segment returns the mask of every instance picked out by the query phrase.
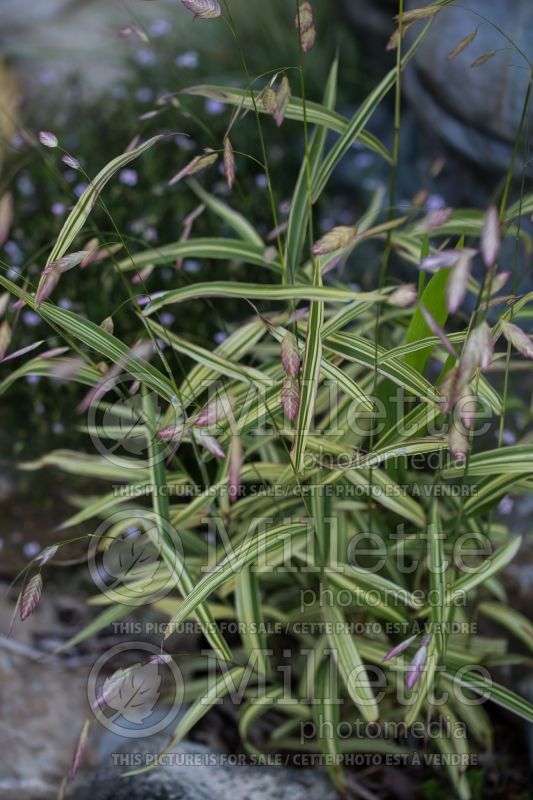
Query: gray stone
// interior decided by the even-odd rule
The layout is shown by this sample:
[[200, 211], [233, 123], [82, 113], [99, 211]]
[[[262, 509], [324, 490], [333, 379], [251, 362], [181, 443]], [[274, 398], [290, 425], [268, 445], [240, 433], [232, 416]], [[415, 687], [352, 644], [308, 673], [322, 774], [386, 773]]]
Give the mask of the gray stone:
[[[465, 0], [443, 8], [435, 19], [429, 33], [404, 73], [403, 88], [423, 131], [436, 136], [448, 147], [485, 171], [501, 173], [508, 169], [515, 137], [519, 124], [530, 74], [527, 61], [510, 42], [514, 43], [533, 62], [533, 2], [527, 0]], [[358, 38], [367, 62], [380, 77], [394, 64], [394, 55], [385, 50], [386, 43], [396, 26], [394, 17], [398, 10], [397, 0], [337, 0], [355, 31], [364, 34]], [[477, 29], [476, 39], [456, 58], [449, 60], [448, 55], [463, 38]], [[484, 64], [474, 68], [470, 66], [477, 58], [493, 50], [497, 53]], [[406, 45], [410, 45], [424, 24], [420, 22], [410, 29], [406, 37]], [[411, 9], [430, 4], [430, 0], [406, 0], [406, 8]], [[528, 123], [532, 131], [533, 104], [530, 104]], [[522, 167], [517, 158], [517, 172]]]
[[[508, 169], [513, 144], [519, 125], [530, 75], [526, 61], [494, 26], [499, 27], [529, 58], [533, 59], [533, 3], [529, 0], [514, 0], [510, 7], [508, 0], [465, 0], [459, 7], [449, 6], [439, 14], [406, 73], [404, 87], [416, 113], [425, 124], [455, 149], [484, 168], [502, 172]], [[473, 43], [451, 61], [447, 55], [464, 37], [478, 28], [478, 33]], [[470, 66], [477, 58], [494, 50], [498, 52], [483, 65], [474, 68]], [[528, 120], [530, 130], [533, 120], [533, 106], [530, 105]], [[418, 0], [409, 0], [409, 7], [420, 6]], [[486, 17], [493, 25], [483, 22], [479, 15]]]
[[[20, 800], [25, 797], [34, 800], [54, 800], [57, 796], [59, 784], [70, 767], [74, 746], [86, 713], [87, 699], [87, 668], [70, 669], [59, 661], [53, 664], [38, 659], [43, 656], [36, 647], [36, 639], [42, 630], [57, 630], [58, 626], [52, 604], [44, 597], [39, 609], [23, 623], [17, 622], [13, 632], [13, 638], [6, 641], [4, 636], [0, 641], [0, 706], [2, 710], [0, 724], [0, 800]], [[14, 607], [6, 605], [0, 608], [0, 628], [3, 633], [8, 629]]]
[[[215, 800], [265, 800], [335, 800], [336, 794], [326, 776], [314, 769], [299, 769], [268, 766], [230, 765], [224, 763], [222, 756], [209, 748], [187, 741], [172, 749], [170, 753], [177, 757], [174, 764], [155, 768], [141, 775], [121, 779], [120, 774], [127, 771], [127, 767], [113, 764], [121, 759], [119, 753], [129, 756], [157, 753], [164, 746], [165, 738], [152, 737], [135, 743], [129, 741], [117, 752], [108, 756], [97, 769], [77, 779], [70, 789], [69, 800]], [[183, 763], [188, 756], [190, 763]]]

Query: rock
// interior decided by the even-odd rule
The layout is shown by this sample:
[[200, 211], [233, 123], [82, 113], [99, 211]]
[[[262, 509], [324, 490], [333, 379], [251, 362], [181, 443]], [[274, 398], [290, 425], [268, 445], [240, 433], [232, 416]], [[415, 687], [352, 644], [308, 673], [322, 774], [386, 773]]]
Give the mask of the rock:
[[[527, 62], [496, 28], [500, 28], [523, 52], [529, 60], [533, 60], [533, 3], [529, 0], [465, 0], [459, 4], [443, 8], [435, 19], [429, 33], [404, 73], [403, 88], [423, 132], [439, 139], [454, 152], [484, 171], [502, 173], [509, 167], [514, 139], [518, 128], [530, 74]], [[349, 0], [337, 0], [356, 33], [360, 34], [358, 42], [365, 55], [365, 63], [380, 77], [394, 64], [393, 54], [385, 50], [386, 43], [395, 27], [394, 17], [397, 12], [397, 0], [364, 0], [357, 4]], [[477, 29], [476, 39], [452, 61], [447, 56], [463, 38]], [[470, 66], [477, 58], [494, 50], [498, 52], [485, 63], [475, 68]], [[423, 27], [420, 21], [406, 35], [406, 45], [410, 44]], [[407, 0], [406, 8], [410, 10], [430, 3], [417, 0]], [[528, 119], [530, 131], [533, 120], [533, 104], [531, 104]], [[515, 169], [522, 169], [519, 158]]]
[[[533, 55], [533, 4], [528, 0], [515, 0], [510, 11], [508, 0], [465, 0], [459, 7], [451, 6], [439, 14], [406, 73], [404, 88], [418, 117], [453, 148], [485, 169], [501, 172], [508, 170], [514, 141], [519, 125], [530, 74], [526, 61], [494, 26], [499, 27], [531, 59]], [[449, 60], [448, 55], [459, 42], [478, 28], [475, 40], [454, 59]], [[470, 65], [478, 58], [493, 51], [498, 52], [485, 63], [473, 69]], [[530, 104], [527, 127], [533, 123], [533, 108]], [[483, 24], [479, 15], [486, 16], [494, 25]], [[409, 7], [419, 7], [419, 0], [409, 0]]]
[[313, 769], [299, 769], [270, 766], [229, 765], [223, 761], [227, 758], [204, 746], [186, 741], [171, 750], [172, 765], [157, 767], [141, 775], [121, 779], [120, 774], [128, 770], [127, 762], [120, 766], [118, 762], [137, 759], [142, 765], [146, 754], [157, 754], [164, 745], [166, 737], [152, 737], [148, 739], [126, 743], [95, 770], [79, 777], [71, 787], [67, 796], [70, 800], [211, 800], [263, 800], [335, 800], [336, 793], [325, 775]]
[[[87, 668], [73, 669], [59, 663], [54, 665], [38, 660], [39, 652], [35, 647], [35, 638], [40, 629], [57, 625], [53, 618], [53, 610], [44, 598], [41, 608], [23, 624], [18, 623], [13, 633], [13, 640], [2, 639], [0, 653], [0, 706], [2, 710], [0, 725], [0, 740], [2, 744], [0, 779], [0, 800], [20, 800], [25, 797], [34, 800], [55, 800], [60, 783], [70, 766], [74, 745], [86, 714], [87, 700]], [[1, 632], [7, 631], [13, 610], [10, 606], [0, 609]]]

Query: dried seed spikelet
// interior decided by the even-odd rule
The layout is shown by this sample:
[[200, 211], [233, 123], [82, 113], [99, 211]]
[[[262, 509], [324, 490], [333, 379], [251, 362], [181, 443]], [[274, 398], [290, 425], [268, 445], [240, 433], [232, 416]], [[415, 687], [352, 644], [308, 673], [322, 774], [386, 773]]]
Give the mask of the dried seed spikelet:
[[267, 87], [262, 93], [261, 97], [265, 111], [273, 117], [278, 127], [282, 124], [291, 96], [290, 84], [287, 77], [283, 76], [277, 91], [271, 87]]
[[287, 376], [283, 383], [281, 391], [281, 403], [285, 414], [291, 422], [295, 420], [298, 414], [300, 403], [300, 395], [298, 383], [294, 377]]
[[316, 36], [316, 31], [314, 23], [313, 9], [309, 2], [303, 2], [299, 5], [295, 20], [295, 25], [299, 31], [301, 48], [304, 53], [308, 52], [314, 47]]
[[418, 297], [417, 289], [415, 284], [406, 284], [395, 288], [387, 298], [387, 303], [390, 305], [401, 308], [407, 307], [413, 305], [416, 301]]
[[231, 191], [235, 182], [236, 170], [234, 151], [230, 140], [227, 135], [224, 139], [224, 172], [229, 190]]
[[483, 65], [491, 59], [493, 58], [497, 51], [495, 49], [484, 54], [476, 59], [470, 66], [471, 68], [475, 68]]
[[22, 621], [26, 620], [36, 609], [38, 606], [41, 598], [42, 590], [42, 578], [39, 572], [29, 580], [29, 581], [23, 592], [20, 602], [20, 617]]
[[357, 230], [356, 226], [337, 226], [329, 231], [314, 244], [313, 249], [313, 254], [317, 256], [330, 253], [340, 249], [344, 249], [351, 245], [356, 236]]
[[485, 216], [481, 239], [481, 252], [486, 267], [491, 268], [495, 264], [501, 245], [501, 236], [499, 216], [496, 207], [491, 206], [488, 210]]
[[281, 343], [281, 357], [283, 369], [287, 375], [296, 378], [300, 369], [300, 358], [296, 338], [292, 332], [287, 331]]
[[502, 324], [502, 332], [509, 343], [526, 358], [533, 359], [533, 342], [529, 336], [518, 326], [505, 320]]
[[474, 40], [477, 34], [477, 29], [462, 39], [452, 50], [448, 55], [448, 60], [452, 60], [467, 48]]
[[80, 734], [73, 757], [70, 773], [71, 778], [74, 778], [77, 773], [85, 752], [90, 726], [90, 720], [86, 720], [83, 725]]
[[195, 157], [170, 180], [168, 184], [169, 186], [173, 186], [185, 177], [193, 175], [205, 169], [214, 163], [218, 158], [218, 154], [214, 152], [206, 152], [205, 154]]
[[204, 19], [212, 19], [221, 15], [221, 9], [218, 0], [181, 0], [183, 6], [188, 10], [193, 13], [195, 18]]

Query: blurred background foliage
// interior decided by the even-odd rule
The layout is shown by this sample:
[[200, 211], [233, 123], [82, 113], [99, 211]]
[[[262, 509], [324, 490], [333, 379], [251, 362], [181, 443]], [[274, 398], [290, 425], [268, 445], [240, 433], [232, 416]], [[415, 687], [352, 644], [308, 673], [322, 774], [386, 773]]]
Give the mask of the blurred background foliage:
[[[16, 214], [9, 238], [0, 252], [1, 264], [12, 276], [21, 273], [34, 282], [69, 210], [87, 184], [82, 174], [63, 164], [58, 153], [29, 143], [19, 127], [33, 135], [42, 128], [56, 133], [63, 148], [77, 158], [90, 177], [139, 134], [143, 139], [155, 133], [175, 133], [111, 182], [103, 197], [108, 213], [98, 208], [87, 227], [87, 239], [97, 236], [101, 243], [118, 242], [117, 230], [132, 250], [175, 241], [181, 236], [183, 220], [200, 202], [183, 183], [169, 190], [167, 180], [204, 147], [220, 148], [232, 112], [215, 101], [175, 94], [197, 83], [243, 84], [243, 57], [250, 77], [260, 87], [278, 70], [287, 70], [294, 94], [300, 94], [298, 37], [293, 22], [293, 7], [284, 0], [251, 6], [244, 0], [231, 4], [241, 49], [240, 53], [228, 27], [205, 25], [178, 11], [159, 16], [160, 3], [149, 4], [153, 18], [142, 26], [149, 41], [141, 41], [135, 34], [122, 38], [116, 26], [107, 34], [123, 65], [109, 81], [95, 85], [84, 70], [80, 75], [73, 52], [69, 71], [52, 67], [65, 53], [44, 53], [25, 75], [35, 75], [18, 94], [16, 106], [5, 104], [3, 111], [19, 129], [5, 143], [0, 193], [11, 191]], [[1, 457], [30, 458], [53, 447], [78, 444], [75, 390], [68, 383], [42, 382], [31, 376], [27, 380], [35, 384], [30, 394], [24, 382], [13, 385], [4, 404], [5, 425], [0, 433]], [[353, 37], [335, 6], [325, 0], [314, 3], [321, 44], [305, 62], [306, 91], [309, 99], [321, 100], [326, 73], [337, 52], [342, 63], [337, 108], [348, 115], [368, 89], [370, 79], [359, 59]], [[138, 322], [125, 305], [129, 293], [110, 259], [64, 276], [56, 302], [98, 321], [112, 315], [121, 337], [133, 336]], [[256, 121], [250, 114], [231, 130], [233, 145], [238, 154], [238, 180], [230, 202], [265, 235], [273, 228], [264, 172], [261, 166]], [[266, 117], [263, 122], [276, 202], [283, 221], [304, 150], [301, 125], [288, 122], [279, 129]], [[320, 212], [322, 228], [353, 223], [368, 203], [376, 184], [373, 155], [356, 147], [353, 157], [356, 174], [351, 188], [341, 187]], [[213, 314], [200, 318], [167, 314], [164, 323], [203, 343], [223, 334], [226, 320], [238, 313], [239, 303], [213, 304]], [[21, 310], [13, 345], [19, 347], [45, 336], [50, 347], [61, 344], [33, 311]], [[220, 277], [220, 263], [185, 261], [179, 280]], [[194, 223], [193, 236], [228, 235], [215, 215], [206, 210]], [[217, 165], [200, 178], [205, 187], [222, 198], [228, 193]], [[158, 270], [157, 288], [169, 288], [176, 276], [175, 269]], [[8, 363], [0, 368], [0, 381], [14, 367]], [[174, 94], [173, 104], [160, 105], [160, 97]], [[16, 52], [9, 72], [17, 74]], [[136, 24], [125, 11], [124, 24]], [[32, 429], [31, 441], [21, 432]], [[146, 288], [155, 288], [148, 278]]]

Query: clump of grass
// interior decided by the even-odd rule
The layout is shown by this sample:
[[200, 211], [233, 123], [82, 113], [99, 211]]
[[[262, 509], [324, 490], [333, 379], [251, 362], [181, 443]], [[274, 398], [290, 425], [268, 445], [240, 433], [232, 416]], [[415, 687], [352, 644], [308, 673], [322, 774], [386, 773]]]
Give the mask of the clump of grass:
[[[396, 64], [349, 119], [335, 112], [338, 62], [332, 62], [321, 100], [306, 97], [311, 18], [309, 3], [296, 4], [290, 23], [303, 51], [297, 64], [251, 79], [238, 17], [222, 2], [220, 16], [201, 24], [228, 26], [243, 61], [243, 87], [199, 84], [187, 92], [226, 105], [225, 127], [214, 146], [189, 153], [166, 179], [176, 186], [166, 203], [185, 195], [205, 207], [221, 227], [221, 234], [198, 236], [195, 222], [186, 235], [148, 246], [123, 234], [102, 192], [112, 179], [140, 159], [155, 158], [168, 147], [168, 132], [128, 148], [94, 176], [65, 221], [37, 284], [32, 275], [0, 276], [2, 287], [43, 319], [70, 350], [31, 356], [6, 381], [36, 374], [81, 385], [79, 407], [89, 412], [85, 428], [98, 454], [56, 451], [24, 465], [27, 470], [50, 466], [110, 482], [106, 495], [81, 503], [63, 528], [102, 520], [91, 546], [105, 550], [135, 526], [157, 558], [157, 575], [143, 567], [121, 577], [120, 599], [105, 592], [93, 601], [106, 607], [76, 642], [140, 605], [152, 604], [166, 620], [165, 658], [178, 657], [180, 624], [194, 618], [210, 647], [211, 659], [189, 662], [186, 698], [192, 700], [168, 746], [178, 743], [222, 696], [241, 699], [239, 733], [246, 752], [319, 750], [340, 793], [345, 789], [344, 755], [356, 753], [405, 754], [389, 729], [437, 720], [443, 729], [429, 740], [460, 799], [472, 796], [465, 768], [472, 750], [492, 747], [490, 722], [479, 695], [531, 721], [533, 709], [525, 699], [493, 679], [491, 669], [526, 661], [508, 649], [515, 640], [532, 648], [532, 624], [508, 604], [500, 574], [518, 553], [522, 540], [494, 517], [494, 508], [509, 492], [529, 490], [533, 450], [527, 440], [503, 446], [503, 432], [510, 402], [509, 377], [531, 353], [531, 338], [520, 325], [532, 297], [516, 295], [516, 278], [503, 275], [498, 263], [503, 239], [515, 240], [517, 254], [526, 238], [520, 223], [533, 209], [533, 196], [522, 194], [513, 202], [510, 176], [498, 208], [425, 214], [418, 205], [397, 213], [395, 181], [401, 131], [401, 76], [432, 20], [426, 21], [410, 50], [402, 52], [403, 6], [400, 2]], [[330, 180], [356, 140], [391, 166], [390, 195], [386, 209], [379, 193], [356, 225], [334, 226], [324, 234], [315, 230], [317, 203], [327, 203]], [[54, 303], [66, 266], [81, 284], [86, 274], [65, 257], [80, 251], [95, 211], [107, 220], [117, 249], [103, 254], [121, 289], [111, 321], [81, 309], [67, 310]], [[275, 196], [277, 169], [268, 162], [268, 144], [276, 126], [293, 126], [301, 133], [303, 157], [283, 219]], [[267, 237], [240, 207], [242, 170], [249, 159], [265, 174], [271, 231]], [[380, 253], [372, 286], [347, 285], [338, 276], [348, 257], [357, 262], [363, 242], [373, 242]], [[391, 153], [365, 127], [387, 93], [395, 91], [395, 136]], [[224, 316], [223, 336], [216, 342], [194, 335], [194, 324], [204, 314]], [[184, 258], [215, 260], [219, 275], [193, 280], [179, 266]], [[509, 632], [509, 641], [480, 635], [476, 619], [486, 616]], [[218, 161], [233, 194], [217, 196], [207, 189]], [[256, 148], [246, 153], [234, 145], [238, 131], [249, 125], [256, 133]], [[412, 272], [407, 285], [395, 279], [396, 262]], [[224, 636], [225, 619], [237, 620], [237, 634]], [[258, 719], [270, 718], [269, 733], [258, 735]], [[504, 391], [496, 391], [493, 378], [503, 371]], [[476, 281], [471, 268], [476, 258], [484, 277]], [[171, 286], [159, 278], [171, 266]], [[521, 124], [515, 150], [525, 146]], [[497, 447], [483, 444], [496, 433]]]

